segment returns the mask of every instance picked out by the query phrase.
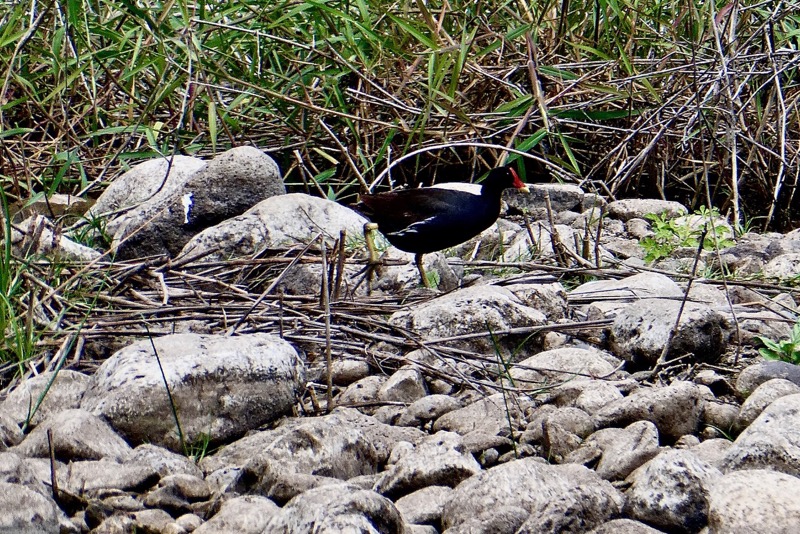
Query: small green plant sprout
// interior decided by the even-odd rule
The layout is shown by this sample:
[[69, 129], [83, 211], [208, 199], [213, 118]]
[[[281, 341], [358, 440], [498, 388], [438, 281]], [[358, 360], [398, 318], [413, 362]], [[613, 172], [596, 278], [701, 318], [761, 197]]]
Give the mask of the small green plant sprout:
[[644, 258], [646, 262], [653, 262], [669, 256], [678, 248], [685, 247], [695, 248], [699, 246], [704, 227], [708, 228], [702, 243], [703, 249], [726, 248], [734, 245], [731, 228], [720, 219], [719, 211], [715, 208], [709, 209], [703, 206], [692, 215], [678, 218], [670, 218], [666, 213], [645, 215], [651, 224], [654, 235], [644, 238], [640, 242], [646, 253]]
[[759, 351], [760, 355], [767, 360], [777, 360], [787, 362], [794, 364], [800, 364], [800, 320], [793, 327], [789, 338], [776, 342], [768, 338], [761, 336], [754, 337], [764, 345]]

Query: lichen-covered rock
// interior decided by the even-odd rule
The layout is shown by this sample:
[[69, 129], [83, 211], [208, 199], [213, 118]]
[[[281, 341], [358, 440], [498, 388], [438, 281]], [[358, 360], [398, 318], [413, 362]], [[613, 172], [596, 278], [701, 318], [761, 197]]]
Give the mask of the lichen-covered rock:
[[466, 480], [455, 489], [443, 512], [442, 524], [445, 529], [456, 527], [474, 518], [479, 519], [492, 517], [501, 506], [518, 508], [527, 511], [530, 531], [535, 531], [533, 525], [552, 525], [550, 532], [587, 530], [618, 514], [622, 508], [623, 498], [610, 483], [601, 479], [592, 471], [582, 466], [570, 465], [549, 465], [530, 458], [526, 458], [501, 464]]
[[348, 484], [342, 484], [318, 487], [301, 493], [288, 502], [278, 513], [273, 516], [264, 530], [265, 534], [312, 532], [319, 534], [337, 534], [343, 532], [359, 532], [379, 534], [404, 534], [405, 524], [400, 513], [391, 501], [377, 493]]
[[297, 394], [304, 386], [304, 366], [293, 346], [271, 334], [252, 334], [233, 337], [190, 334], [175, 334], [135, 343], [117, 352], [102, 364], [92, 379], [92, 383], [82, 401], [82, 408], [103, 417], [132, 444], [151, 442], [178, 451], [181, 447], [171, 403], [175, 404], [185, 442], [191, 443], [203, 438], [218, 443], [237, 436], [288, 413], [296, 401]]
[[132, 259], [161, 254], [176, 256], [190, 239], [200, 231], [243, 213], [261, 200], [276, 195], [284, 195], [285, 189], [277, 164], [268, 155], [253, 147], [242, 146], [231, 149], [217, 156], [202, 167], [191, 173], [167, 195], [156, 195], [123, 216], [113, 227], [113, 245], [117, 259]]
[[656, 388], [640, 388], [626, 397], [609, 404], [595, 414], [595, 424], [600, 428], [611, 426], [624, 426], [640, 420], [650, 421], [657, 426], [660, 434], [668, 439], [676, 440], [683, 435], [693, 433], [698, 429], [706, 398], [713, 397], [708, 388], [688, 382], [675, 382], [669, 386]]
[[[652, 367], [659, 361], [665, 346], [669, 346], [664, 357], [669, 358], [691, 353], [695, 360], [713, 363], [718, 361], [727, 346], [727, 321], [722, 315], [708, 306], [697, 303], [657, 299], [644, 299], [630, 305], [620, 311], [612, 323], [610, 341], [614, 353], [641, 367]], [[680, 318], [677, 329], [673, 330], [679, 314]]]
[[781, 397], [771, 403], [738, 437], [726, 453], [723, 463], [723, 471], [742, 469], [771, 469], [796, 476], [800, 475], [800, 434], [796, 430], [800, 422], [800, 393]]
[[800, 524], [800, 504], [796, 497], [800, 491], [800, 479], [794, 476], [769, 470], [753, 469], [747, 469], [726, 474], [708, 485], [708, 527], [710, 532], [720, 533], [749, 532], [792, 533]]
[[[496, 333], [496, 338], [501, 347], [510, 350], [516, 349], [521, 337], [502, 333], [512, 328], [542, 325], [546, 322], [546, 317], [539, 311], [522, 304], [518, 298], [507, 289], [494, 286], [473, 286], [455, 291], [395, 313], [390, 318], [388, 322], [394, 326], [413, 331], [426, 341], [453, 337], [490, 330]], [[450, 341], [451, 345], [494, 355], [495, 347], [488, 333], [484, 336]]]
[[407, 494], [425, 487], [437, 485], [454, 487], [463, 480], [480, 472], [482, 468], [465, 448], [459, 435], [451, 432], [440, 431], [419, 443], [386, 470], [373, 489], [378, 492], [389, 497], [395, 497]]
[[627, 480], [631, 485], [627, 493], [626, 510], [630, 517], [667, 530], [678, 530], [688, 532], [697, 532], [706, 525], [708, 509], [706, 486], [722, 475], [719, 470], [698, 458], [694, 453], [684, 450], [668, 450], [661, 453], [632, 473]]

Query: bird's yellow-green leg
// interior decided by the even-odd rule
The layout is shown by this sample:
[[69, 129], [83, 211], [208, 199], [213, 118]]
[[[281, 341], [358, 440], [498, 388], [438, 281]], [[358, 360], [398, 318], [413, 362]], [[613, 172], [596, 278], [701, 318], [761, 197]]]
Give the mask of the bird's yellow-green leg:
[[375, 243], [375, 233], [378, 229], [378, 225], [371, 222], [364, 224], [364, 235], [369, 257], [368, 258], [368, 265], [374, 265], [379, 264], [380, 260], [378, 254]]
[[415, 254], [415, 262], [420, 274], [422, 281], [423, 286], [427, 288], [431, 288], [433, 287], [429, 281], [428, 277], [423, 264], [423, 254]]

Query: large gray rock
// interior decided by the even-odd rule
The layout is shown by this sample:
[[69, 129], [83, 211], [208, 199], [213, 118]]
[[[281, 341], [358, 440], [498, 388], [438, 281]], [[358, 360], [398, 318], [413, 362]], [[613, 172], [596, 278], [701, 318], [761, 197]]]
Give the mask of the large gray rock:
[[396, 500], [395, 505], [407, 523], [418, 524], [439, 524], [444, 506], [449, 499], [453, 490], [445, 486], [428, 486]]
[[29, 412], [33, 412], [29, 424], [35, 426], [49, 416], [60, 411], [78, 408], [89, 382], [90, 377], [81, 373], [69, 370], [62, 370], [56, 373], [52, 372], [43, 373], [25, 380], [12, 390], [0, 405], [0, 412], [4, 412], [13, 417], [18, 424], [22, 424], [29, 419]]
[[748, 426], [776, 399], [789, 395], [800, 393], [800, 386], [788, 380], [780, 378], [776, 378], [767, 381], [758, 386], [742, 404], [735, 422], [736, 429], [740, 431]]
[[544, 386], [552, 386], [564, 382], [591, 380], [595, 378], [616, 378], [615, 370], [619, 363], [613, 356], [594, 349], [586, 349], [571, 347], [567, 347], [544, 351], [514, 364], [510, 374], [515, 386], [524, 389], [535, 389]]
[[183, 248], [180, 255], [199, 254], [213, 249], [213, 253], [203, 257], [206, 262], [231, 257], [249, 257], [264, 249], [292, 246], [309, 242], [320, 233], [331, 243], [333, 239], [338, 239], [340, 230], [346, 230], [348, 239], [363, 239], [363, 225], [368, 221], [352, 210], [338, 203], [329, 200], [298, 193], [269, 197], [256, 204], [240, 215], [218, 223], [194, 236]]
[[117, 434], [109, 426], [104, 420], [84, 410], [72, 409], [53, 414], [30, 433], [14, 451], [21, 455], [31, 457], [48, 457], [50, 453], [48, 431], [52, 433], [52, 444], [55, 457], [63, 461], [107, 459], [117, 461], [125, 459], [131, 452], [130, 446]]
[[576, 463], [595, 466], [595, 472], [601, 477], [607, 480], [621, 480], [655, 456], [659, 451], [659, 436], [655, 425], [648, 421], [641, 421], [631, 424], [625, 428], [612, 428], [602, 429], [592, 434], [582, 443], [580, 447], [564, 458], [564, 463]]
[[[173, 194], [183, 186], [191, 175], [204, 166], [206, 162], [198, 158], [180, 155], [169, 157], [151, 159], [138, 164], [114, 179], [98, 198], [93, 207], [89, 210], [87, 217], [103, 217], [119, 210], [130, 209], [141, 203], [166, 198]], [[115, 222], [110, 222], [106, 229], [113, 233]]]
[[114, 232], [113, 246], [118, 259], [133, 259], [152, 255], [165, 254], [172, 256], [178, 254], [187, 242], [200, 231], [243, 213], [259, 201], [272, 196], [285, 194], [285, 189], [277, 165], [269, 156], [254, 148], [245, 146], [231, 149], [219, 155], [202, 168], [193, 173], [168, 196], [152, 198], [126, 215]]
[[753, 469], [729, 473], [709, 484], [708, 493], [708, 528], [711, 533], [720, 533], [759, 532], [781, 534], [793, 534], [800, 523], [800, 503], [797, 498], [800, 491], [800, 479], [790, 475], [767, 470]]
[[177, 334], [152, 339], [171, 395], [170, 400], [154, 350], [149, 340], [138, 342], [117, 352], [100, 366], [81, 404], [82, 408], [106, 418], [116, 430], [134, 444], [150, 442], [175, 450], [181, 447], [173, 414], [172, 401], [179, 417], [185, 443], [191, 443], [205, 438], [217, 443], [237, 436], [288, 413], [296, 401], [297, 394], [304, 386], [304, 365], [291, 345], [275, 336], [267, 334], [254, 334], [232, 337], [189, 334]]
[[523, 415], [524, 401], [522, 397], [512, 396], [498, 393], [474, 402], [462, 408], [451, 411], [436, 420], [433, 426], [433, 431], [447, 430], [463, 435], [477, 431], [485, 434], [494, 435], [509, 428], [509, 421], [516, 427]]
[[723, 471], [742, 469], [770, 469], [787, 473], [795, 476], [800, 475], [800, 434], [796, 430], [800, 424], [800, 393], [779, 398], [771, 403], [738, 437], [734, 443], [728, 450], [723, 461]]
[[482, 468], [465, 448], [459, 435], [455, 433], [440, 431], [421, 442], [407, 452], [395, 463], [388, 467], [374, 487], [375, 491], [389, 497], [401, 496], [426, 487], [435, 485], [453, 487], [465, 479], [480, 472]]
[[10, 240], [13, 252], [21, 257], [38, 256], [45, 256], [62, 260], [85, 262], [96, 260], [100, 257], [100, 253], [67, 237], [64, 233], [57, 229], [49, 219], [40, 215], [34, 215], [19, 223], [14, 225], [11, 230]]
[[256, 495], [246, 495], [234, 497], [225, 501], [214, 516], [194, 531], [195, 534], [261, 534], [273, 516], [280, 512], [280, 508], [272, 501], [264, 497]]
[[[523, 338], [519, 335], [510, 335], [501, 333], [511, 328], [536, 326], [544, 324], [547, 320], [543, 313], [522, 304], [518, 298], [507, 289], [495, 286], [472, 286], [436, 298], [394, 313], [388, 320], [391, 325], [412, 331], [427, 341], [489, 331], [495, 332], [498, 343], [504, 351], [503, 357], [507, 357], [506, 352], [515, 350], [518, 344]], [[448, 341], [448, 345], [490, 354], [494, 354], [495, 348], [488, 334], [479, 337]]]
[[580, 305], [581, 309], [602, 316], [613, 318], [617, 313], [631, 302], [647, 298], [679, 298], [683, 297], [683, 291], [674, 281], [662, 274], [645, 272], [619, 280], [600, 280], [587, 282], [579, 286], [569, 293], [569, 300], [571, 304]]
[[[614, 353], [639, 366], [652, 367], [658, 362], [664, 348], [668, 345], [666, 358], [680, 356], [689, 353], [697, 360], [712, 363], [717, 362], [726, 348], [727, 322], [723, 316], [704, 304], [688, 302], [682, 307], [682, 303], [674, 300], [644, 299], [622, 309], [615, 318], [612, 326], [610, 340]], [[680, 312], [680, 321], [674, 335], [670, 335]]]
[[247, 462], [244, 467], [245, 475], [255, 480], [255, 487], [260, 494], [285, 502], [297, 494], [303, 485], [310, 487], [333, 482], [310, 477], [346, 480], [354, 477], [376, 473], [379, 463], [378, 452], [360, 430], [350, 425], [339, 414], [332, 414], [322, 417], [294, 420], [270, 432], [274, 438], [263, 446], [257, 455]]
[[56, 534], [60, 533], [59, 509], [53, 500], [44, 496], [21, 485], [4, 482], [0, 482], [0, 532], [19, 534]]
[[800, 366], [788, 362], [778, 361], [766, 361], [754, 364], [747, 367], [740, 373], [736, 381], [735, 388], [738, 394], [744, 397], [748, 397], [757, 387], [763, 383], [776, 378], [786, 379], [800, 387]]
[[643, 523], [629, 519], [614, 519], [588, 532], [587, 534], [663, 534], [662, 531], [653, 528]]
[[708, 509], [706, 486], [723, 475], [718, 469], [701, 460], [690, 451], [682, 450], [666, 450], [632, 473], [627, 480], [631, 485], [627, 492], [626, 511], [630, 517], [669, 531], [696, 532], [706, 526]]
[[610, 426], [624, 426], [640, 420], [650, 421], [658, 427], [660, 435], [668, 439], [675, 440], [686, 434], [692, 434], [698, 429], [706, 398], [713, 397], [708, 388], [688, 382], [675, 382], [669, 386], [656, 388], [640, 388], [624, 398], [610, 403], [595, 414], [595, 423], [598, 428]]
[[0, 408], [0, 452], [20, 443], [24, 437], [22, 430], [16, 421], [9, 415]]
[[336, 534], [344, 532], [379, 534], [404, 534], [405, 524], [401, 515], [391, 501], [375, 492], [359, 488], [350, 484], [337, 484], [312, 489], [298, 495], [286, 504], [279, 513], [273, 516], [264, 530], [264, 534], [295, 533], [312, 532], [316, 534]]
[[523, 510], [529, 514], [526, 523], [525, 532], [558, 532], [587, 530], [618, 514], [623, 504], [622, 495], [608, 482], [603, 480], [592, 471], [582, 466], [572, 465], [549, 465], [531, 458], [526, 458], [499, 465], [466, 480], [456, 487], [443, 512], [442, 525], [445, 529], [456, 527], [474, 518], [480, 521], [484, 518], [488, 519], [497, 513], [499, 507], [510, 507]]
[[545, 197], [549, 197], [551, 210], [555, 213], [571, 210], [578, 211], [582, 210], [585, 192], [578, 186], [572, 184], [548, 183], [528, 184], [530, 190], [529, 194], [504, 194], [504, 199], [510, 208], [519, 212], [527, 212], [532, 219], [544, 219], [547, 215], [547, 201]]
[[633, 218], [645, 218], [646, 215], [651, 214], [659, 215], [664, 213], [670, 218], [674, 218], [688, 214], [688, 209], [678, 202], [655, 199], [624, 199], [610, 202], [607, 207], [607, 213], [612, 217], [626, 221]]
[[89, 491], [105, 489], [127, 491], [141, 491], [152, 487], [160, 478], [158, 474], [152, 467], [129, 462], [119, 463], [107, 460], [74, 461], [69, 465], [69, 469], [59, 470], [59, 481], [63, 475], [63, 482], [59, 482], [61, 487], [74, 494], [79, 495]]

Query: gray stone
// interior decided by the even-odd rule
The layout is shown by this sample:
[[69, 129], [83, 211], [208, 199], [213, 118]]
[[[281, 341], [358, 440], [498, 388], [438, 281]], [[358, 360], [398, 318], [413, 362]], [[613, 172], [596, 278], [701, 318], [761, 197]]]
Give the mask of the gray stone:
[[392, 374], [386, 382], [382, 384], [378, 391], [377, 398], [383, 401], [411, 403], [426, 396], [427, 390], [423, 376], [419, 369], [413, 366], [405, 366]]
[[737, 379], [735, 386], [737, 393], [743, 397], [748, 397], [758, 386], [767, 381], [776, 378], [782, 378], [800, 386], [800, 366], [781, 361], [766, 361], [751, 365], [742, 370]]
[[159, 475], [150, 467], [128, 463], [119, 463], [106, 460], [98, 460], [96, 461], [86, 461], [72, 462], [67, 470], [63, 487], [72, 493], [79, 494], [86, 491], [106, 489], [113, 489], [139, 491], [149, 488], [158, 481]]
[[764, 265], [762, 273], [765, 278], [770, 279], [775, 279], [779, 281], [791, 280], [796, 277], [798, 272], [800, 272], [800, 253], [796, 252], [793, 253], [783, 254], [770, 260]]
[[278, 167], [271, 158], [259, 150], [252, 147], [243, 146], [231, 149], [219, 155], [191, 175], [168, 196], [152, 198], [123, 218], [114, 232], [113, 246], [118, 259], [130, 259], [162, 254], [175, 256], [198, 232], [243, 213], [261, 200], [277, 195], [284, 195], [285, 189]]
[[41, 256], [63, 260], [86, 262], [98, 260], [100, 253], [69, 238], [48, 219], [40, 215], [34, 215], [19, 223], [12, 226], [10, 234], [10, 241], [13, 252], [20, 257]]
[[717, 401], [709, 399], [705, 404], [702, 416], [702, 423], [707, 427], [712, 427], [729, 435], [733, 434], [736, 421], [739, 414], [739, 407], [736, 405]]
[[352, 383], [341, 393], [335, 399], [336, 406], [357, 406], [363, 403], [369, 403], [373, 402], [377, 399], [379, 389], [387, 382], [387, 377], [380, 375], [373, 375], [364, 378]]
[[614, 357], [596, 350], [570, 347], [565, 347], [541, 352], [515, 364], [511, 370], [510, 374], [515, 386], [524, 390], [535, 389], [545, 386], [554, 386], [561, 382], [589, 380], [593, 378], [614, 378], [616, 365]]
[[593, 415], [609, 403], [623, 398], [621, 391], [612, 383], [601, 380], [576, 380], [566, 382], [554, 388], [540, 397], [541, 401], [548, 404], [552, 403], [558, 406], [565, 406], [577, 408], [589, 414]]
[[788, 380], [780, 378], [776, 378], [767, 381], [759, 385], [742, 404], [735, 422], [737, 430], [741, 431], [749, 425], [776, 399], [789, 395], [800, 393], [800, 386]]
[[621, 480], [625, 478], [633, 471], [654, 457], [660, 451], [658, 433], [656, 426], [647, 421], [639, 421], [623, 429], [614, 428], [602, 429], [589, 436], [579, 448], [564, 458], [564, 463], [579, 463], [585, 465], [595, 465], [595, 470], [599, 476], [607, 480]]
[[[139, 163], [121, 175], [112, 180], [89, 211], [87, 217], [102, 217], [122, 209], [134, 207], [138, 204], [167, 197], [179, 190], [189, 177], [206, 164], [203, 160], [188, 156], [176, 155], [171, 157], [156, 158]], [[109, 230], [113, 231], [113, 225]]]
[[[727, 322], [725, 318], [708, 306], [697, 303], [687, 302], [682, 306], [680, 301], [653, 299], [645, 299], [628, 306], [619, 312], [612, 325], [610, 339], [614, 353], [639, 366], [646, 367], [653, 367], [662, 355], [664, 347], [668, 344], [668, 348], [665, 358], [671, 358], [690, 353], [695, 360], [712, 363], [717, 362], [726, 348], [726, 338]], [[671, 336], [679, 311], [681, 318], [676, 331]]]
[[707, 439], [694, 446], [690, 449], [699, 459], [719, 469], [722, 469], [724, 458], [728, 450], [733, 444], [730, 440], [722, 438]]
[[568, 210], [580, 209], [583, 205], [584, 197], [584, 192], [579, 186], [571, 184], [549, 183], [528, 184], [530, 190], [529, 194], [517, 194], [511, 190], [502, 196], [511, 209], [521, 212], [528, 212], [534, 218], [542, 218], [547, 215], [546, 198], [549, 197], [552, 213], [558, 213]]
[[[519, 335], [510, 335], [502, 332], [512, 328], [542, 325], [546, 322], [546, 317], [539, 311], [523, 305], [515, 295], [506, 289], [494, 286], [473, 286], [446, 294], [436, 298], [394, 313], [389, 319], [389, 323], [393, 326], [414, 331], [424, 340], [430, 342], [436, 340], [491, 330], [502, 350], [512, 352], [523, 338]], [[493, 354], [496, 347], [488, 335], [471, 338], [447, 341], [448, 345], [489, 354]]]
[[128, 455], [127, 460], [132, 463], [149, 466], [157, 472], [162, 477], [179, 474], [184, 474], [202, 477], [202, 470], [189, 458], [185, 455], [176, 453], [164, 448], [151, 444], [143, 444], [138, 446]]
[[378, 454], [375, 448], [365, 437], [359, 429], [348, 424], [337, 412], [323, 417], [298, 419], [280, 427], [270, 434], [275, 438], [263, 447], [259, 453], [245, 464], [244, 471], [248, 478], [255, 480], [255, 488], [262, 494], [280, 501], [285, 501], [297, 494], [303, 485], [310, 487], [333, 482], [328, 480], [297, 476], [306, 475], [345, 480], [358, 476], [376, 473], [379, 462]]
[[624, 199], [610, 202], [607, 207], [607, 213], [612, 217], [626, 221], [635, 218], [645, 218], [646, 215], [651, 214], [659, 215], [665, 213], [670, 218], [674, 218], [685, 215], [689, 212], [684, 206], [677, 202], [654, 199]]
[[800, 393], [779, 398], [771, 403], [738, 437], [725, 456], [723, 463], [723, 471], [742, 469], [770, 469], [800, 476], [800, 434], [797, 430], [800, 414]]
[[379, 534], [403, 534], [405, 526], [401, 515], [392, 502], [377, 493], [347, 484], [338, 484], [311, 489], [298, 495], [286, 504], [269, 522], [263, 533], [313, 532], [317, 534], [331, 534], [345, 532], [359, 532]]
[[449, 499], [453, 491], [450, 487], [433, 485], [423, 488], [400, 498], [395, 501], [395, 505], [402, 516], [406, 523], [419, 524], [439, 524], [444, 506]]
[[656, 388], [643, 388], [635, 391], [625, 398], [612, 402], [595, 414], [595, 423], [598, 428], [613, 426], [624, 426], [640, 420], [650, 421], [657, 426], [660, 434], [667, 439], [676, 440], [685, 434], [694, 433], [698, 428], [706, 400], [713, 397], [707, 388], [688, 382], [675, 382], [669, 386]]
[[[28, 420], [29, 411], [37, 410], [30, 419], [30, 425], [36, 426], [47, 417], [59, 411], [78, 408], [89, 382], [90, 377], [81, 373], [69, 370], [62, 370], [57, 373], [49, 372], [43, 373], [25, 380], [12, 390], [0, 405], [0, 411], [9, 414], [20, 426]], [[44, 395], [40, 404], [40, 398]]]
[[34, 429], [15, 450], [18, 454], [29, 457], [48, 457], [50, 453], [48, 435], [49, 430], [52, 434], [52, 443], [56, 458], [66, 461], [107, 459], [121, 462], [130, 454], [131, 448], [104, 420], [84, 410], [78, 409], [71, 409], [55, 413]]
[[24, 485], [30, 489], [49, 497], [52, 493], [37, 476], [37, 474], [27, 461], [18, 455], [11, 452], [0, 452], [0, 482], [7, 483], [11, 483]]
[[221, 221], [197, 234], [184, 246], [181, 255], [198, 254], [208, 251], [213, 253], [203, 257], [203, 261], [213, 261], [231, 257], [250, 257], [265, 249], [292, 246], [309, 242], [321, 232], [331, 245], [342, 230], [346, 231], [348, 239], [363, 239], [363, 226], [367, 220], [347, 207], [332, 201], [299, 193], [276, 195], [262, 200], [240, 215]]
[[587, 282], [577, 287], [569, 293], [570, 304], [595, 307], [603, 316], [612, 318], [630, 302], [648, 298], [682, 298], [683, 292], [679, 286], [669, 278], [662, 274], [645, 272], [619, 280], [600, 280]]
[[0, 407], [0, 451], [2, 451], [19, 444], [23, 440], [24, 436], [22, 429], [18, 426], [17, 422]]
[[535, 279], [533, 281], [525, 283], [516, 283], [504, 286], [510, 291], [526, 306], [536, 309], [543, 313], [549, 321], [556, 321], [568, 317], [569, 313], [569, 307], [567, 301], [567, 294], [562, 284], [550, 281], [549, 276], [540, 282]]
[[139, 511], [133, 513], [133, 526], [136, 532], [140, 531], [145, 532], [163, 532], [169, 524], [173, 522], [172, 516], [165, 511], [158, 509], [148, 509]]
[[446, 414], [462, 407], [461, 402], [457, 399], [448, 395], [435, 394], [426, 396], [419, 399], [410, 404], [401, 414], [397, 423], [398, 426], [421, 426]]
[[698, 458], [694, 453], [684, 450], [666, 450], [633, 472], [627, 479], [631, 486], [627, 492], [626, 511], [628, 516], [669, 531], [696, 532], [706, 526], [708, 509], [706, 487], [722, 474], [719, 470]]
[[463, 480], [481, 471], [481, 467], [473, 457], [465, 448], [459, 435], [451, 432], [440, 431], [417, 444], [415, 448], [405, 454], [395, 463], [389, 466], [373, 489], [378, 492], [391, 498], [408, 494], [428, 486], [438, 485], [454, 487]]
[[256, 495], [246, 495], [234, 497], [223, 502], [218, 512], [210, 519], [194, 531], [195, 534], [262, 534], [271, 518], [280, 512], [280, 508], [272, 501], [264, 497]]
[[800, 479], [790, 475], [769, 470], [750, 469], [729, 473], [717, 479], [708, 487], [708, 527], [710, 532], [728, 533], [741, 532], [766, 532], [778, 534], [786, 534], [795, 533], [800, 522], [800, 504], [796, 497], [800, 491]]
[[437, 419], [433, 426], [433, 431], [447, 430], [463, 435], [478, 430], [487, 434], [497, 434], [508, 427], [510, 418], [512, 422], [517, 421], [522, 417], [517, 401], [512, 399], [507, 402], [501, 392], [479, 400], [459, 409], [450, 412]]
[[346, 386], [369, 376], [370, 368], [368, 363], [361, 359], [345, 359], [334, 361], [332, 365], [332, 382], [338, 386]]
[[40, 534], [51, 533], [56, 534], [60, 532], [59, 510], [54, 500], [21, 485], [4, 482], [0, 482], [0, 532], [19, 534]]
[[175, 403], [185, 441], [189, 443], [204, 439], [217, 443], [244, 433], [289, 412], [296, 401], [297, 394], [304, 386], [304, 366], [293, 347], [276, 336], [268, 334], [251, 334], [233, 337], [190, 334], [178, 334], [152, 339], [172, 395], [170, 401], [153, 347], [149, 340], [135, 343], [117, 352], [100, 366], [82, 402], [82, 408], [107, 418], [114, 428], [133, 443], [151, 442], [175, 450], [181, 448], [170, 402]]
[[[458, 526], [472, 519], [483, 520], [497, 514], [499, 506], [520, 508], [528, 512], [526, 531], [535, 532], [534, 525], [553, 526], [550, 532], [569, 531], [580, 523], [589, 528], [619, 513], [623, 504], [622, 496], [607, 482], [601, 479], [592, 471], [582, 466], [570, 465], [548, 465], [531, 458], [525, 458], [498, 465], [466, 480], [455, 489], [443, 512], [442, 525], [444, 529]], [[579, 511], [577, 515], [569, 515], [570, 511]]]
[[662, 531], [653, 528], [643, 523], [629, 519], [614, 519], [588, 532], [587, 534], [663, 534]]

